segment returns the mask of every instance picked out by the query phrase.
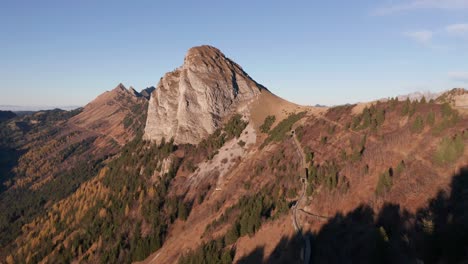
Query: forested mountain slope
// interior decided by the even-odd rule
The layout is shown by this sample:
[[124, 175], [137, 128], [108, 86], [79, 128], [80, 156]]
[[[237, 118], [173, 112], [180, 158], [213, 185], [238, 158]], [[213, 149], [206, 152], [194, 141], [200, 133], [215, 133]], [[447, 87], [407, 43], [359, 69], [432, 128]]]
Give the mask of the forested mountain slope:
[[[55, 110], [37, 112], [32, 114], [14, 118], [0, 124], [1, 137], [0, 148], [2, 167], [0, 194], [0, 233], [1, 255], [6, 254], [12, 244], [12, 240], [18, 235], [24, 225], [39, 215], [45, 215], [47, 211], [53, 204], [75, 192], [81, 183], [91, 179], [104, 164], [104, 160], [118, 152], [124, 143], [142, 131], [145, 118], [145, 110], [147, 106], [147, 99], [130, 94], [123, 86], [119, 85], [116, 89], [105, 93], [83, 108], [71, 111]], [[132, 123], [126, 124], [127, 118]]]

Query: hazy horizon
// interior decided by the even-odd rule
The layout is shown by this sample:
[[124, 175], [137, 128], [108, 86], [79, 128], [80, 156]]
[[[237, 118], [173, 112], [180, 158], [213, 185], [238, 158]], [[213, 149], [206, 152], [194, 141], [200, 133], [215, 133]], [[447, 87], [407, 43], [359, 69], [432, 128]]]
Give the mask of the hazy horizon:
[[304, 105], [335, 105], [368, 101], [421, 91], [440, 92], [454, 87], [468, 87], [468, 67], [464, 58], [468, 58], [468, 0], [400, 0], [396, 1], [362, 1], [344, 2], [332, 1], [317, 3], [301, 1], [293, 5], [286, 2], [256, 2], [238, 1], [230, 3], [211, 1], [193, 3], [144, 1], [130, 4], [124, 1], [82, 1], [78, 2], [42, 1], [17, 1], [5, 3], [0, 11], [0, 22], [4, 38], [0, 46], [0, 77], [3, 81], [0, 105], [33, 106], [83, 106], [103, 92], [112, 89], [121, 82], [127, 87], [132, 86], [139, 91], [149, 86], [155, 86], [162, 76], [182, 64], [186, 52], [190, 47], [205, 44], [215, 46], [243, 67], [250, 76], [276, 94], [292, 102]]
[[[96, 98], [92, 98], [89, 102], [81, 105], [18, 105], [4, 104], [0, 104], [0, 111], [11, 111], [15, 112], [32, 111], [39, 111], [57, 109], [67, 110], [71, 110], [83, 107], [90, 102]], [[314, 106], [318, 105], [322, 106], [331, 107], [340, 105], [351, 104], [364, 103], [372, 101], [381, 100], [397, 97], [410, 95], [414, 93], [420, 93], [427, 94], [425, 93], [437, 94], [441, 92], [436, 92], [425, 90], [427, 91], [421, 90], [422, 91], [417, 91], [409, 93], [403, 94], [399, 94], [389, 95], [385, 97], [377, 98], [367, 101], [363, 101], [345, 102], [341, 104], [330, 104], [330, 105], [318, 103], [310, 104], [301, 104], [307, 106]], [[127, 89], [131, 86], [126, 86], [124, 83], [124, 85]], [[447, 91], [451, 89], [447, 89], [442, 91]], [[112, 90], [111, 89], [104, 91], [104, 92]], [[461, 87], [453, 87], [456, 88], [463, 88]], [[290, 101], [294, 104], [296, 102]], [[141, 91], [140, 89], [136, 91]], [[100, 95], [98, 94], [96, 97]]]

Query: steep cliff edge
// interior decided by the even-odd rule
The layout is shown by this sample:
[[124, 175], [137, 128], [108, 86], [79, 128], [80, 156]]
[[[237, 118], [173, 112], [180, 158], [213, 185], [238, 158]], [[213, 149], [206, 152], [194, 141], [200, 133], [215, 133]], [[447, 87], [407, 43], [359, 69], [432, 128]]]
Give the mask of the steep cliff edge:
[[196, 144], [202, 139], [215, 131], [227, 117], [234, 113], [244, 113], [247, 105], [258, 97], [265, 88], [257, 83], [237, 64], [228, 58], [219, 50], [210, 46], [198, 46], [190, 49], [185, 57], [184, 64], [179, 68], [164, 75], [150, 99], [144, 137], [146, 139], [159, 142], [163, 139], [173, 138], [176, 145], [185, 143]]

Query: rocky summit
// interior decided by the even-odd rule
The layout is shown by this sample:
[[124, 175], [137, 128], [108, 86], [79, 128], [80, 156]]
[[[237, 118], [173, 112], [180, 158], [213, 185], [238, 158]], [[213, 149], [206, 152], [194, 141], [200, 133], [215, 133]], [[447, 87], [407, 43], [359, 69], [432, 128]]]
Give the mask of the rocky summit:
[[244, 113], [248, 104], [253, 101], [265, 88], [257, 83], [237, 64], [228, 58], [219, 50], [210, 46], [201, 46], [191, 48], [186, 55], [182, 66], [172, 72], [166, 73], [157, 86], [156, 90], [152, 93], [148, 108], [148, 113], [144, 136], [145, 139], [160, 142], [163, 138], [168, 139], [173, 138], [176, 144], [182, 144], [186, 143], [195, 144], [216, 130], [230, 116], [234, 113]]

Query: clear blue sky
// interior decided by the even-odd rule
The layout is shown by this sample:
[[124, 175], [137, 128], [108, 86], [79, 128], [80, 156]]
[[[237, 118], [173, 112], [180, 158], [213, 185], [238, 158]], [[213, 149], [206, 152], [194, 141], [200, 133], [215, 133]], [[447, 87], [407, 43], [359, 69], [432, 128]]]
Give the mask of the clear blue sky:
[[121, 82], [128, 86], [132, 85], [138, 90], [156, 84], [164, 73], [181, 65], [187, 49], [200, 44], [209, 44], [217, 47], [242, 66], [256, 80], [280, 96], [299, 104], [335, 104], [363, 101], [422, 90], [438, 91], [451, 88], [468, 86], [468, 0], [431, 0], [277, 1], [100, 1], [96, 0], [62, 1], [42, 1], [2, 0], [0, 11], [0, 104], [29, 105], [84, 105], [99, 94], [114, 87]]

